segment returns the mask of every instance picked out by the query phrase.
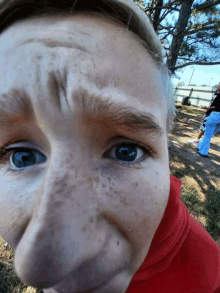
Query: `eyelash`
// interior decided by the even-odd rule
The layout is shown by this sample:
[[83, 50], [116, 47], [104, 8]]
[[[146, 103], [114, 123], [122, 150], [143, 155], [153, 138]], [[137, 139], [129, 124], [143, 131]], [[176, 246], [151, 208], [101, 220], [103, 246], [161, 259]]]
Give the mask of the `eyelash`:
[[[145, 153], [142, 157], [139, 162], [133, 163], [125, 162], [117, 160], [112, 158], [116, 164], [117, 164], [128, 167], [135, 168], [141, 167], [146, 158], [150, 157], [154, 159], [155, 155], [151, 148], [148, 147], [142, 144], [135, 141], [126, 139], [122, 137], [115, 137], [114, 140], [121, 140], [116, 143], [110, 146], [103, 156], [105, 158], [110, 158], [105, 154], [109, 154], [112, 149], [119, 146], [127, 145], [127, 144], [138, 147], [139, 148]], [[31, 150], [38, 151], [33, 148], [23, 147], [16, 147], [8, 149], [5, 148], [10, 144], [6, 144], [8, 145], [0, 148], [0, 165], [4, 165], [7, 161], [8, 163], [11, 154], [16, 151], [29, 151]], [[4, 170], [6, 171], [5, 172], [11, 171], [9, 172], [18, 172], [26, 171], [26, 168], [22, 169], [18, 169], [8, 168]]]

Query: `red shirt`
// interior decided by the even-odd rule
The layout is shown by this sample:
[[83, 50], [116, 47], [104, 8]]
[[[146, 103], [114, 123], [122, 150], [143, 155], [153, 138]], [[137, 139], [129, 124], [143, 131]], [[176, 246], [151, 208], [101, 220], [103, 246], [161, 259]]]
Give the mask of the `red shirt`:
[[164, 215], [158, 228], [155, 234], [147, 256], [142, 265], [132, 279], [126, 293], [220, 293], [220, 250], [217, 244], [204, 228], [190, 216], [186, 206], [180, 201], [181, 191], [181, 181], [170, 174], [170, 193], [168, 203]]

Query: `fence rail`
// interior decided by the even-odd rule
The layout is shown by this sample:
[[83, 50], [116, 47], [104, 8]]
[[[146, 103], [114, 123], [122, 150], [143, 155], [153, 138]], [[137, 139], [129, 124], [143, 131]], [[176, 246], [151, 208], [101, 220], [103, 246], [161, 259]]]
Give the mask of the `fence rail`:
[[176, 87], [174, 91], [176, 99], [176, 102], [182, 102], [183, 98], [188, 97], [190, 97], [189, 100], [191, 104], [192, 105], [197, 107], [206, 106], [208, 107], [212, 99], [214, 92], [215, 94], [215, 89], [211, 90], [204, 90], [192, 88], [188, 88]]

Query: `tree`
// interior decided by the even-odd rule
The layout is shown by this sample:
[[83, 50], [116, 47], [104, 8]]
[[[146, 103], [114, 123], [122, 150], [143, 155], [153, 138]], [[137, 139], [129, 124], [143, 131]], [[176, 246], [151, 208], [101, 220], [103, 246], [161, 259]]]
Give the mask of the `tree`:
[[173, 75], [176, 70], [191, 65], [209, 65], [220, 64], [220, 52], [219, 48], [220, 44], [220, 20], [219, 16], [220, 10], [220, 0], [149, 0], [135, 1], [144, 11], [149, 17], [153, 25], [154, 29], [158, 35], [164, 47], [166, 54], [166, 62]]

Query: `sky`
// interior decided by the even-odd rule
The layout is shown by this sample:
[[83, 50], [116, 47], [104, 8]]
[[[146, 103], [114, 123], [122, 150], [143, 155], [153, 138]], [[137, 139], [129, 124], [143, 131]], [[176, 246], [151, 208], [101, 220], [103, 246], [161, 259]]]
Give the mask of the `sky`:
[[[197, 65], [193, 66], [188, 66], [182, 69], [182, 73], [180, 70], [176, 72], [180, 79], [174, 78], [172, 80], [174, 85], [175, 85], [179, 82], [184, 82], [186, 86], [187, 85], [188, 85], [190, 81], [190, 84], [194, 84], [199, 86], [202, 85], [213, 86], [219, 83], [220, 81], [220, 65]], [[191, 78], [192, 75], [192, 80]]]

